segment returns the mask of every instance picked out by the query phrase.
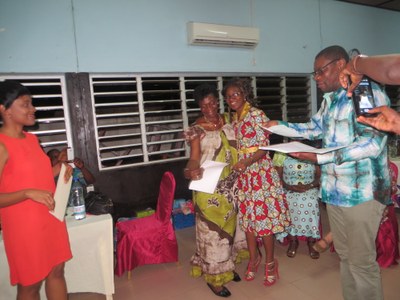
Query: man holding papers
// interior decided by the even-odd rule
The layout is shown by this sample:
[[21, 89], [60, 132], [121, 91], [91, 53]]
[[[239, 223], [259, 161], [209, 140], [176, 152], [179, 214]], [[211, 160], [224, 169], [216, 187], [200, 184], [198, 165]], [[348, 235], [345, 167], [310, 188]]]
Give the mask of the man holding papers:
[[[192, 267], [191, 274], [194, 278], [204, 275], [205, 282], [215, 295], [222, 297], [227, 297], [232, 294], [224, 285], [231, 281], [241, 281], [240, 277], [235, 271], [235, 260], [239, 260], [247, 255], [244, 233], [240, 236], [236, 230], [237, 216], [234, 197], [235, 193], [234, 185], [236, 181], [235, 173], [231, 173], [231, 166], [237, 162], [237, 155], [235, 139], [235, 135], [227, 114], [219, 115], [218, 93], [215, 87], [208, 85], [199, 85], [194, 92], [194, 98], [200, 108], [202, 116], [197, 119], [194, 124], [183, 133], [190, 146], [190, 158], [184, 171], [185, 178], [193, 180], [190, 186], [193, 191], [193, 201], [195, 205], [196, 223], [196, 251], [191, 260]], [[207, 190], [212, 182], [224, 182], [228, 187], [225, 193], [213, 189]], [[224, 168], [217, 170], [211, 170], [221, 166]], [[206, 181], [206, 186], [202, 185], [200, 181]]]
[[[290, 153], [294, 157], [316, 163], [321, 166], [321, 185], [322, 201], [326, 203], [336, 250], [341, 260], [341, 277], [344, 299], [354, 299], [375, 300], [382, 299], [382, 294], [380, 270], [376, 260], [375, 240], [385, 203], [390, 199], [389, 169], [387, 163], [386, 134], [357, 122], [352, 102], [347, 96], [346, 90], [342, 88], [339, 79], [340, 70], [344, 68], [349, 59], [347, 52], [341, 46], [331, 46], [322, 50], [315, 58], [313, 76], [318, 86], [325, 94], [320, 110], [314, 115], [308, 123], [288, 123], [280, 121], [271, 121], [264, 127], [269, 127], [277, 124], [284, 125], [296, 131], [302, 136], [311, 140], [322, 139], [322, 148], [341, 146], [345, 147], [328, 153], [320, 154], [306, 152]], [[378, 105], [387, 105], [389, 100], [385, 93], [376, 84], [372, 84], [375, 100]]]

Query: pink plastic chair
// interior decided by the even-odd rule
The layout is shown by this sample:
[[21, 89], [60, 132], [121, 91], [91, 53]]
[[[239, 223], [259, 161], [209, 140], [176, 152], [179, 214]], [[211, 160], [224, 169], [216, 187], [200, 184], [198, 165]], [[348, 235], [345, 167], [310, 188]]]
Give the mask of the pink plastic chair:
[[118, 231], [117, 254], [117, 262], [115, 272], [116, 275], [120, 276], [126, 271], [128, 271], [128, 278], [130, 278], [130, 271], [136, 267], [141, 265], [174, 262], [178, 262], [178, 249], [176, 237], [172, 224], [170, 220], [172, 209], [176, 184], [174, 176], [171, 172], [165, 172], [160, 183], [160, 189], [157, 202], [157, 206], [155, 214], [146, 217], [120, 222], [116, 226]]

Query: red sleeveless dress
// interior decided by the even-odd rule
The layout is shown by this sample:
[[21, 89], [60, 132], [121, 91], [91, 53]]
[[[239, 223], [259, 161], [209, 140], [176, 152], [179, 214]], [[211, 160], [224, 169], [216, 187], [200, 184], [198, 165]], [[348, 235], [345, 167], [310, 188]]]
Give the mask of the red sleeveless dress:
[[[19, 284], [25, 286], [33, 284], [45, 279], [53, 267], [72, 258], [65, 222], [61, 222], [49, 212], [46, 206], [30, 199], [0, 209], [4, 245], [8, 260], [10, 271], [10, 280], [12, 285]], [[0, 133], [0, 142], [4, 144], [7, 150], [9, 157], [4, 167], [0, 183], [0, 193], [7, 193], [23, 189], [30, 188], [55, 191], [55, 184], [49, 159], [40, 146], [37, 139], [33, 134], [25, 133], [25, 139], [12, 138]]]

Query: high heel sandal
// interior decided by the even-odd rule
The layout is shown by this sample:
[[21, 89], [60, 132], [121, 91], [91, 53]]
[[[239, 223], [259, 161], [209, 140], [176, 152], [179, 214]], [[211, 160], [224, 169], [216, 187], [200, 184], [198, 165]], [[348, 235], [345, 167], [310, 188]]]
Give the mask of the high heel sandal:
[[266, 286], [270, 286], [274, 285], [279, 278], [278, 262], [275, 258], [274, 261], [266, 264], [265, 270], [264, 285]]
[[245, 274], [245, 278], [243, 278], [247, 281], [251, 281], [255, 279], [255, 275], [261, 262], [262, 258], [262, 256], [260, 252], [259, 252], [255, 262], [252, 266], [251, 261], [249, 261], [247, 268], [247, 270]]

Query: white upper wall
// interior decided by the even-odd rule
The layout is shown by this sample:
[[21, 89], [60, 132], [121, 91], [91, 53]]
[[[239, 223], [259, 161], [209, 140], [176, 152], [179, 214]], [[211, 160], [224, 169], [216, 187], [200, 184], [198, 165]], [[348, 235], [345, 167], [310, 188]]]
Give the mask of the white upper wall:
[[[329, 0], [137, 0], [0, 0], [0, 73], [15, 72], [19, 73], [40, 72], [239, 72], [282, 73], [306, 73], [311, 71], [314, 57], [322, 48], [334, 44], [343, 45], [346, 49], [357, 48], [370, 55], [400, 52], [400, 13]], [[187, 45], [186, 23], [190, 21], [233, 25], [252, 26], [260, 28], [260, 44], [254, 49], [194, 46]]]

